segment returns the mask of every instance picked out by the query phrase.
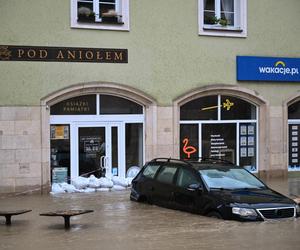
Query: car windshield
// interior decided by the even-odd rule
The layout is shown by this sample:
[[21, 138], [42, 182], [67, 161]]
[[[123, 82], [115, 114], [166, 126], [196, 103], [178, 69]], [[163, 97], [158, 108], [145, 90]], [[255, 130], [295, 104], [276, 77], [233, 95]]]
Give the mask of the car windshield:
[[263, 188], [266, 186], [265, 185], [245, 170], [236, 168], [236, 169], [230, 168], [232, 169], [211, 169], [199, 170], [200, 173], [204, 181], [207, 185], [209, 188], [228, 189], [258, 189]]

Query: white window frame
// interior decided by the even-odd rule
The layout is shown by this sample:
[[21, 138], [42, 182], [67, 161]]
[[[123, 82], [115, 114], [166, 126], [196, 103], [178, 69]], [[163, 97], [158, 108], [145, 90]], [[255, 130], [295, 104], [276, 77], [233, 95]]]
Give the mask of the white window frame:
[[[110, 131], [107, 138], [106, 136], [107, 145], [112, 145], [110, 144], [111, 136], [111, 127], [118, 127], [118, 138], [120, 137], [120, 140], [118, 139], [118, 157], [120, 165], [119, 166], [118, 176], [125, 177], [126, 175], [126, 148], [125, 144], [126, 140], [126, 125], [132, 123], [139, 123], [143, 125], [143, 132], [142, 136], [143, 140], [143, 166], [145, 163], [145, 153], [146, 147], [145, 143], [146, 139], [145, 124], [146, 126], [145, 117], [145, 107], [143, 107], [143, 114], [131, 114], [123, 115], [125, 114], [104, 115], [100, 113], [100, 94], [96, 94], [96, 104], [97, 110], [95, 115], [50, 115], [49, 125], [70, 125], [70, 161], [71, 169], [70, 167], [71, 175], [70, 173], [71, 180], [78, 176], [79, 171], [78, 154], [78, 127], [104, 127]], [[110, 165], [107, 166], [111, 169]]]
[[[222, 120], [221, 115], [221, 96], [223, 95], [218, 95], [218, 116], [216, 120], [181, 120], [180, 119], [179, 124], [191, 124], [198, 125], [198, 143], [200, 149], [202, 148], [202, 125], [207, 124], [235, 124], [236, 126], [236, 165], [240, 165], [240, 130], [239, 132], [240, 123], [255, 123], [256, 129], [256, 135], [255, 139], [256, 139], [255, 145], [256, 149], [256, 168], [254, 171], [250, 170], [250, 172], [254, 173], [258, 173], [260, 167], [259, 166], [259, 126], [258, 121], [259, 113], [259, 109], [257, 105], [248, 101], [247, 102], [255, 106], [256, 110], [256, 119], [248, 119], [242, 120], [238, 119], [234, 120]], [[202, 151], [203, 150], [198, 150], [198, 157], [202, 158]], [[239, 98], [243, 101], [245, 99]], [[238, 98], [240, 97], [235, 97]]]
[[[247, 0], [234, 0], [234, 7], [235, 5], [234, 15], [235, 25], [233, 26], [225, 26], [225, 27], [218, 24], [214, 25], [208, 25], [204, 24], [204, 0], [198, 0], [198, 31], [199, 35], [215, 36], [232, 37], [247, 37]], [[219, 2], [222, 0], [215, 0], [215, 2]], [[218, 6], [221, 4], [219, 4], [215, 7], [217, 10]], [[219, 14], [215, 15], [218, 17]]]
[[[94, 23], [82, 23], [77, 21], [78, 16], [77, 13], [77, 0], [70, 0], [71, 12], [71, 28], [95, 29], [102, 30], [114, 30], [129, 31], [130, 27], [129, 18], [129, 1], [131, 0], [117, 0], [116, 5], [116, 9], [120, 14], [122, 17], [122, 23], [110, 24], [106, 23], [102, 23], [100, 18], [96, 16], [96, 22]], [[99, 12], [99, 4], [95, 4], [101, 2], [101, 0], [93, 0], [94, 4], [93, 9], [94, 12]]]
[[[289, 165], [290, 147], [290, 142], [291, 144], [289, 137], [289, 126], [292, 125], [300, 125], [300, 119], [288, 119], [287, 136], [288, 134], [288, 144], [287, 142], [288, 148], [287, 161], [288, 165], [287, 163], [288, 171], [291, 172], [300, 172], [300, 169], [298, 168], [291, 168]], [[298, 153], [300, 153], [299, 151]], [[299, 166], [299, 163], [298, 164]]]

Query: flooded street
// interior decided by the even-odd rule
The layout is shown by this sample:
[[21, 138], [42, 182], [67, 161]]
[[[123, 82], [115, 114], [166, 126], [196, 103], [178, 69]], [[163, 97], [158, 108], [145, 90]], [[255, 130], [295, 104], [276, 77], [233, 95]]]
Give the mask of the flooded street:
[[[12, 217], [12, 225], [6, 227], [4, 217], [0, 217], [0, 250], [13, 249], [28, 249], [32, 250], [39, 249], [87, 249], [91, 250], [96, 249], [114, 250], [123, 249], [225, 249], [298, 249], [300, 244], [300, 219], [277, 221], [244, 223], [219, 220], [145, 204], [136, 203], [129, 200], [129, 191], [116, 191], [112, 192], [101, 192], [85, 194], [81, 193], [71, 194], [53, 195], [32, 195], [4, 198], [0, 198], [0, 210], [25, 209], [33, 209], [30, 213]], [[71, 230], [64, 230], [63, 217], [40, 217], [40, 213], [65, 209], [93, 209], [94, 213], [71, 217]], [[300, 179], [290, 179], [289, 182], [275, 181], [268, 183], [272, 188], [285, 194], [300, 196]]]

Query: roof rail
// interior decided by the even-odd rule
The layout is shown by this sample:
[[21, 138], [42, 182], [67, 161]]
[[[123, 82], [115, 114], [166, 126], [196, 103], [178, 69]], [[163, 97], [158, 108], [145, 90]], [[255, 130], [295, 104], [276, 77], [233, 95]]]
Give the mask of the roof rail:
[[187, 161], [178, 159], [170, 158], [155, 158], [149, 162], [165, 161], [166, 162], [183, 163], [187, 165], [192, 165]]
[[205, 162], [218, 163], [216, 162], [229, 164], [232, 165], [236, 165], [232, 162], [227, 160], [217, 158], [201, 157], [196, 158], [198, 157], [194, 158], [192, 158], [187, 161], [194, 161], [196, 160], [198, 162]]

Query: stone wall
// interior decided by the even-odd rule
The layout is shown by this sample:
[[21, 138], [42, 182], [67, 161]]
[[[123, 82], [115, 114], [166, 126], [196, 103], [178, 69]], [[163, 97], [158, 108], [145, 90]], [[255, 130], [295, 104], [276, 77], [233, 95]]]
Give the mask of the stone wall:
[[0, 193], [9, 193], [32, 192], [40, 192], [42, 184], [46, 185], [49, 181], [47, 179], [43, 182], [41, 176], [41, 172], [44, 167], [49, 165], [49, 162], [42, 160], [43, 155], [42, 153], [47, 151], [41, 146], [42, 141], [41, 134], [41, 112], [40, 107], [0, 107]]

